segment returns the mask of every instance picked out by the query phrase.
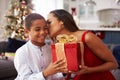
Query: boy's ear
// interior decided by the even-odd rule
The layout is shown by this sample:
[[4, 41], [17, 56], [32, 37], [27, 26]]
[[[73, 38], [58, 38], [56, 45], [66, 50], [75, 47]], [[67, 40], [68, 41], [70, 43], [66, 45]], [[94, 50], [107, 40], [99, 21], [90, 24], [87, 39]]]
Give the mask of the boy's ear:
[[29, 30], [25, 28], [24, 27], [25, 36], [28, 37], [29, 33]]
[[63, 21], [61, 21], [60, 22], [63, 26]]
[[29, 30], [25, 28], [24, 27], [24, 32], [27, 33], [29, 33]]

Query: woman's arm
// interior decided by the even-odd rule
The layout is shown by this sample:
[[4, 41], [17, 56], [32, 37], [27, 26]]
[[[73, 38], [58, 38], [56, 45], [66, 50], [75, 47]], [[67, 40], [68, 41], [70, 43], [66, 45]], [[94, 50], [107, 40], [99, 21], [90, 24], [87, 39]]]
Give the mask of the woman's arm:
[[84, 65], [80, 66], [81, 70], [75, 73], [78, 74], [83, 74], [95, 72], [100, 72], [109, 70], [117, 68], [118, 66], [117, 62], [111, 52], [102, 41], [102, 40], [92, 33], [90, 32], [86, 34], [85, 37], [85, 41], [87, 45], [91, 50], [93, 53], [94, 54], [105, 62], [104, 64], [94, 67], [89, 67]]

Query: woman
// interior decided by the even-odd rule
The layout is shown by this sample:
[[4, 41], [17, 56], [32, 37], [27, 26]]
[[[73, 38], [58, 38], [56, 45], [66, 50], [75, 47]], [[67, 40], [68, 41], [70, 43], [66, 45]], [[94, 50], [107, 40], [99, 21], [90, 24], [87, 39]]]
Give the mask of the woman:
[[80, 65], [80, 70], [76, 72], [72, 72], [70, 73], [74, 73], [77, 75], [74, 78], [74, 80], [115, 80], [115, 79], [111, 73], [108, 71], [114, 69], [118, 67], [118, 65], [114, 57], [111, 52], [105, 45], [96, 35], [89, 31], [85, 31], [79, 30], [75, 23], [75, 22], [71, 14], [64, 10], [60, 9], [58, 10], [54, 10], [52, 11], [48, 14], [47, 23], [49, 27], [49, 31], [50, 37], [54, 40], [55, 40], [57, 35], [62, 34], [72, 35], [76, 36], [77, 40], [74, 42], [78, 42], [78, 43], [82, 41], [83, 42], [85, 47], [84, 54], [84, 61], [85, 65]]

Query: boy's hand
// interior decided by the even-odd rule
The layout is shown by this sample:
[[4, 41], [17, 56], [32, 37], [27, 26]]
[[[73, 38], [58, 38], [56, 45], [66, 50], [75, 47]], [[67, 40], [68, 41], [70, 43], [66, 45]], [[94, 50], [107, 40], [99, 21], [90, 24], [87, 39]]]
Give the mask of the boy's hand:
[[53, 63], [50, 63], [49, 65], [43, 72], [44, 77], [46, 77], [53, 74], [60, 72], [62, 72], [67, 73], [68, 71], [66, 66], [63, 66], [64, 63], [65, 65], [65, 61], [62, 59], [59, 60]]

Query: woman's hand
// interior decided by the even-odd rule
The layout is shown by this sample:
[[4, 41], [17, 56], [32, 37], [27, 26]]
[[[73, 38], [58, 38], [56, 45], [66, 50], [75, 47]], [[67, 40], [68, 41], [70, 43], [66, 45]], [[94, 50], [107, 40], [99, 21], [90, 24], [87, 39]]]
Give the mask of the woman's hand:
[[64, 63], [65, 65], [65, 61], [62, 59], [61, 59], [57, 61], [52, 63], [52, 61], [49, 65], [43, 72], [44, 77], [47, 77], [48, 76], [56, 73], [59, 72], [67, 73], [68, 71], [66, 66], [63, 66]]
[[86, 66], [83, 66], [79, 65], [80, 70], [76, 71], [69, 71], [69, 73], [75, 73], [73, 74], [80, 75], [85, 74], [90, 72], [89, 69], [91, 69]]

